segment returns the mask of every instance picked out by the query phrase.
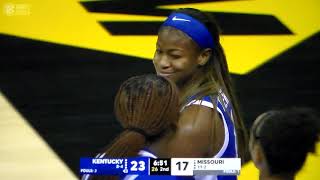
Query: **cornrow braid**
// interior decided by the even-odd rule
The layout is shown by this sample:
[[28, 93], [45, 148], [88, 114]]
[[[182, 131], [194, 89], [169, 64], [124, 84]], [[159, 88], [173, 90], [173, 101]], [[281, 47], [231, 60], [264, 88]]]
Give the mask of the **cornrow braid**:
[[[115, 107], [115, 115], [125, 129], [114, 142], [105, 152], [107, 157], [129, 157], [136, 156], [139, 150], [144, 147], [148, 137], [157, 136], [165, 131], [168, 127], [176, 124], [178, 117], [179, 110], [177, 89], [176, 89], [175, 85], [163, 77], [152, 74], [148, 75], [137, 76], [129, 79], [122, 84], [116, 96], [114, 107]], [[133, 129], [138, 129], [145, 133], [142, 133]]]
[[[179, 104], [177, 88], [174, 84], [165, 78], [152, 74], [137, 76], [128, 79], [121, 85], [115, 98], [114, 109], [116, 117], [120, 122], [124, 130], [108, 147], [105, 152], [105, 157], [109, 157], [116, 158], [137, 156], [138, 153], [146, 144], [148, 137], [157, 137], [171, 127], [176, 127], [179, 113]], [[104, 176], [106, 177], [99, 176], [93, 177], [92, 175], [91, 179], [118, 179], [114, 176]]]

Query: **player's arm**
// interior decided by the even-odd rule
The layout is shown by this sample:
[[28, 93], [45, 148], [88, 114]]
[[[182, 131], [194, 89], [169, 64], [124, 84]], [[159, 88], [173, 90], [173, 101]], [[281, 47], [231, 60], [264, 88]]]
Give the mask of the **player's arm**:
[[214, 113], [213, 109], [203, 106], [195, 105], [191, 105], [184, 110], [180, 115], [178, 123], [178, 127], [175, 133], [169, 141], [168, 144], [168, 148], [167, 152], [169, 157], [205, 157], [208, 155], [210, 148], [212, 144], [212, 137], [213, 127], [215, 119]]

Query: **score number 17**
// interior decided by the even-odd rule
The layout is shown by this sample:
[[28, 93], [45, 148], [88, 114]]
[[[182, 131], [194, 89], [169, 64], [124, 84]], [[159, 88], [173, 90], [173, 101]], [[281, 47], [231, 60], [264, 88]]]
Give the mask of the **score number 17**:
[[193, 176], [194, 160], [191, 158], [171, 158], [171, 175], [174, 176]]
[[190, 162], [184, 161], [182, 162], [180, 161], [175, 164], [178, 166], [178, 170], [181, 171], [183, 169], [184, 172], [186, 170], [189, 163]]

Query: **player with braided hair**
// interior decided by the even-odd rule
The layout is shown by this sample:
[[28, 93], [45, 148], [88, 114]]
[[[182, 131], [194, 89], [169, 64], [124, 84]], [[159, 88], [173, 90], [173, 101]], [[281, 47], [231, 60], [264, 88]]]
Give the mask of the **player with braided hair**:
[[[178, 104], [178, 97], [176, 88], [174, 84], [162, 77], [150, 74], [149, 75], [133, 77], [123, 83], [119, 90], [115, 100], [115, 113], [117, 118], [125, 129], [125, 130], [106, 152], [107, 155], [111, 157], [129, 157], [136, 156], [139, 150], [141, 150], [146, 144], [149, 139], [156, 139], [160, 135], [170, 134], [170, 130], [175, 127], [177, 122], [179, 113]], [[161, 154], [161, 151], [156, 154]]]
[[[109, 157], [115, 158], [140, 156], [155, 157], [155, 154], [161, 156], [164, 152], [166, 150], [167, 140], [175, 130], [179, 114], [179, 103], [176, 85], [165, 78], [154, 74], [147, 74], [149, 75], [135, 76], [125, 81], [121, 86], [115, 98], [114, 109], [116, 117], [119, 121], [124, 129], [124, 131], [108, 146], [105, 151], [97, 155], [98, 158]], [[117, 177], [95, 176], [84, 175], [82, 179], [118, 179]]]

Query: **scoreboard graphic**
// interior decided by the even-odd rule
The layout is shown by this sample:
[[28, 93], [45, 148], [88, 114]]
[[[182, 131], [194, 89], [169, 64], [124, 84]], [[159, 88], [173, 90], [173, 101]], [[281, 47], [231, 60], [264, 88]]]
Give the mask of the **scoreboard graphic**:
[[154, 159], [149, 158], [145, 157], [141, 157], [137, 158], [113, 158], [109, 159], [97, 158], [80, 158], [80, 174], [107, 175], [118, 175], [122, 176], [127, 175], [160, 175], [183, 176], [206, 175], [222, 175], [226, 176], [231, 175], [240, 175], [241, 163], [240, 158], [188, 158]]

